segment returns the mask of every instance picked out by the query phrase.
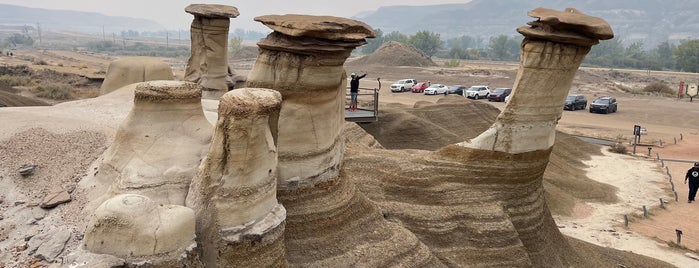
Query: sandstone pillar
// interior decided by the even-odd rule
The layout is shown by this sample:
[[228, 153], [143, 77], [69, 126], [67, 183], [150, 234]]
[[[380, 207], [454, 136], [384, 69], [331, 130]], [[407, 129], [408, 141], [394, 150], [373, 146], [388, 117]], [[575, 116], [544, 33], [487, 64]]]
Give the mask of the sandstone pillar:
[[523, 26], [516, 30], [525, 36], [522, 43], [521, 62], [510, 100], [491, 128], [471, 141], [460, 144], [472, 148], [513, 153], [518, 153], [550, 149], [555, 139], [555, 127], [562, 114], [562, 108], [576, 72], [592, 45], [597, 44], [600, 39], [609, 39], [613, 37], [612, 30], [604, 20], [586, 15], [574, 9], [567, 9], [563, 12], [542, 8], [538, 8], [527, 13], [539, 20], [529, 23], [530, 27]]
[[199, 163], [208, 148], [213, 128], [204, 115], [201, 104], [201, 90], [197, 84], [179, 81], [150, 81], [136, 85], [133, 108], [118, 128], [114, 141], [105, 154], [105, 158], [99, 168], [96, 180], [110, 188], [102, 198], [95, 201], [97, 205], [107, 199], [118, 194], [134, 193], [146, 196], [158, 204], [184, 205], [186, 195]]
[[375, 33], [368, 25], [354, 20], [325, 16], [283, 15], [270, 15], [254, 18], [275, 31], [258, 43], [260, 50], [257, 61], [248, 76], [247, 87], [273, 88], [282, 94], [283, 102], [279, 116], [278, 135], [279, 164], [278, 197], [288, 212], [286, 220], [284, 239], [289, 265], [299, 267], [342, 267], [419, 266], [440, 267], [437, 260], [413, 234], [395, 224], [385, 221], [377, 207], [357, 191], [353, 183], [340, 172], [344, 151], [344, 139], [341, 135], [344, 123], [344, 107], [347, 76], [343, 68], [343, 64], [354, 48], [366, 43], [365, 38], [374, 37]]
[[191, 25], [191, 54], [187, 66], [184, 80], [197, 83], [203, 87], [203, 97], [208, 98], [217, 99], [228, 90], [228, 53], [228, 34], [230, 22], [230, 18], [236, 18], [239, 14], [237, 8], [231, 6], [211, 4], [191, 4], [185, 8], [185, 12], [195, 15]]
[[197, 239], [202, 247], [202, 259], [207, 267], [280, 267], [285, 265], [283, 241], [282, 237], [286, 212], [283, 206], [276, 201], [276, 189], [277, 151], [276, 144], [277, 122], [282, 96], [274, 90], [242, 88], [226, 93], [220, 100], [218, 118], [211, 147], [192, 185], [186, 204], [197, 212]]

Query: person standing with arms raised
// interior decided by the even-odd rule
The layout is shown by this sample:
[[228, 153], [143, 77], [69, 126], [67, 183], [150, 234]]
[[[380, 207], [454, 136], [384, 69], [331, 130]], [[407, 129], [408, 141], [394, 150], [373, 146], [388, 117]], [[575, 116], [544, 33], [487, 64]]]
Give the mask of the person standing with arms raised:
[[351, 73], [350, 78], [351, 76], [350, 87], [350, 96], [351, 98], [349, 107], [350, 111], [351, 112], [352, 112], [356, 111], [357, 105], [357, 101], [359, 86], [359, 80], [363, 78], [367, 75], [367, 72], [364, 72], [364, 74], [359, 76], [355, 73]]

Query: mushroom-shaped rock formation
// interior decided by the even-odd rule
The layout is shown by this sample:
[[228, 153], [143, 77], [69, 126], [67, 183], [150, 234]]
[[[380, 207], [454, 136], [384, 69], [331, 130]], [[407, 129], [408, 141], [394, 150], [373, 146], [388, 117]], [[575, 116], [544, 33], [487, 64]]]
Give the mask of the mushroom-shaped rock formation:
[[282, 15], [256, 17], [254, 19], [276, 30], [258, 43], [260, 53], [247, 81], [248, 87], [272, 88], [279, 91], [284, 98], [279, 117], [277, 146], [279, 154], [278, 198], [287, 210], [285, 233], [286, 257], [290, 266], [317, 267], [357, 266], [362, 267], [397, 266], [420, 266], [438, 267], [442, 265], [415, 236], [397, 224], [386, 221], [377, 207], [362, 195], [340, 170], [344, 152], [344, 141], [342, 134], [346, 81], [343, 64], [354, 48], [366, 43], [365, 38], [375, 36], [374, 31], [364, 23], [347, 19], [323, 16]]
[[174, 80], [173, 73], [171, 67], [160, 59], [147, 57], [126, 57], [112, 61], [109, 65], [106, 76], [100, 88], [100, 95], [103, 95], [113, 91], [126, 85], [141, 82], [157, 80]]
[[[446, 146], [434, 152], [412, 152], [410, 166], [403, 165], [405, 152], [396, 152], [394, 157], [383, 156], [381, 166], [366, 160], [350, 171], [359, 178], [367, 195], [381, 206], [388, 218], [401, 223], [416, 234], [423, 243], [427, 244], [437, 257], [450, 266], [517, 267], [600, 267], [617, 264], [601, 263], [588, 251], [577, 252], [559, 231], [546, 205], [542, 179], [548, 162], [555, 136], [555, 127], [560, 117], [565, 98], [577, 69], [596, 38], [611, 37], [611, 30], [608, 34], [592, 35], [578, 29], [600, 29], [600, 19], [589, 17], [581, 19], [582, 14], [575, 12], [561, 12], [557, 24], [534, 23], [532, 27], [542, 30], [547, 29], [547, 34], [525, 35], [522, 45], [522, 56], [511, 99], [490, 128], [469, 142]], [[573, 42], [561, 42], [557, 27], [562, 27], [564, 36], [584, 36], [588, 38], [583, 46], [577, 37]], [[596, 27], [572, 26], [565, 24], [569, 16], [577, 17], [576, 21], [591, 21]]]
[[207, 267], [285, 267], [283, 236], [286, 211], [276, 198], [277, 180], [276, 176], [277, 164], [277, 152], [276, 145], [277, 121], [282, 97], [276, 90], [243, 88], [225, 93], [220, 100], [218, 117], [210, 150], [193, 182], [187, 200], [187, 205], [196, 211], [197, 221], [197, 237], [202, 249], [202, 260]]
[[202, 86], [204, 90], [203, 94], [205, 98], [217, 99], [228, 90], [228, 84], [233, 84], [228, 75], [228, 34], [230, 23], [230, 18], [236, 18], [239, 14], [237, 8], [231, 6], [212, 4], [192, 4], [185, 8], [186, 12], [191, 14], [195, 17], [192, 22], [190, 31], [191, 35], [191, 54], [187, 64], [185, 75], [185, 80], [196, 83]]
[[134, 194], [123, 194], [109, 199], [99, 206], [89, 224], [85, 234], [84, 245], [86, 250], [93, 253], [114, 255], [125, 260], [130, 263], [137, 263], [145, 260], [149, 263], [158, 267], [198, 267], [196, 266], [184, 266], [185, 263], [194, 264], [198, 263], [193, 251], [196, 246], [195, 239], [195, 224], [194, 211], [186, 207], [174, 205], [158, 205], [147, 197]]
[[144, 195], [160, 204], [184, 205], [187, 192], [201, 160], [208, 150], [213, 128], [204, 115], [201, 103], [201, 88], [194, 83], [179, 81], [161, 81], [145, 82], [137, 85], [135, 91], [134, 106], [117, 130], [114, 141], [105, 153], [105, 157], [99, 168], [99, 172], [96, 177], [97, 182], [110, 188], [105, 195], [95, 202], [100, 202], [117, 194], [132, 193]]

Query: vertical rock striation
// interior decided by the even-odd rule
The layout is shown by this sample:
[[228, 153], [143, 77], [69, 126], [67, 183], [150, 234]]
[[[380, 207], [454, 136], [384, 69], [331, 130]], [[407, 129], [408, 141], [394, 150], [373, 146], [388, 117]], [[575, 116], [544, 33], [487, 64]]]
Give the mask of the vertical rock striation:
[[276, 143], [277, 123], [282, 96], [276, 91], [265, 89], [241, 88], [224, 94], [219, 103], [219, 114], [210, 150], [192, 184], [187, 200], [187, 205], [196, 211], [197, 221], [197, 239], [202, 249], [202, 260], [207, 267], [285, 267], [283, 240], [285, 209], [276, 199], [277, 181], [277, 152]]
[[96, 178], [98, 182], [109, 187], [103, 197], [97, 200], [97, 204], [118, 194], [134, 193], [146, 196], [158, 204], [170, 204], [183, 206], [192, 179], [196, 173], [196, 169], [207, 150], [211, 139], [212, 127], [204, 116], [201, 104], [201, 90], [197, 84], [179, 81], [151, 81], [138, 84], [135, 90], [134, 107], [118, 128], [114, 141], [107, 151]]
[[233, 83], [228, 76], [229, 68], [227, 60], [228, 58], [228, 34], [230, 23], [230, 18], [236, 18], [239, 14], [237, 8], [231, 6], [212, 4], [191, 4], [185, 8], [185, 12], [195, 15], [190, 28], [191, 38], [191, 54], [187, 64], [185, 75], [185, 80], [196, 83], [202, 86], [204, 90], [203, 97], [217, 99], [228, 90], [228, 85]]
[[415, 236], [397, 224], [385, 221], [377, 207], [362, 195], [340, 170], [344, 152], [344, 140], [341, 136], [344, 119], [346, 76], [343, 65], [353, 49], [366, 43], [365, 38], [374, 37], [376, 33], [367, 25], [353, 20], [324, 16], [284, 15], [271, 15], [254, 18], [275, 31], [258, 43], [260, 51], [257, 61], [248, 77], [247, 87], [273, 88], [283, 95], [283, 104], [279, 115], [278, 138], [279, 162], [278, 197], [287, 210], [285, 242], [289, 266], [314, 267], [360, 266], [372, 267], [391, 266], [423, 266], [438, 267], [442, 265]]

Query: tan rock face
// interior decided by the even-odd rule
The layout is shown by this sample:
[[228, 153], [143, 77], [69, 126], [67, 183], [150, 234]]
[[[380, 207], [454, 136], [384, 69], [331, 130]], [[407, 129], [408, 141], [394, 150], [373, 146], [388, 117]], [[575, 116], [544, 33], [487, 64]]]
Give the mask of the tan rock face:
[[200, 97], [200, 89], [196, 84], [178, 81], [153, 81], [140, 84], [136, 87], [133, 109], [119, 127], [113, 143], [107, 151], [96, 178], [98, 182], [110, 187], [99, 202], [118, 194], [132, 193], [146, 196], [159, 204], [168, 204], [183, 205], [191, 181], [195, 174], [201, 158], [204, 156], [211, 139], [212, 127], [203, 114]]
[[222, 5], [194, 4], [188, 6], [185, 11], [195, 16], [190, 28], [191, 36], [191, 54], [187, 66], [184, 80], [200, 84], [204, 89], [204, 98], [217, 99], [228, 90], [228, 84], [232, 83], [228, 75], [227, 51], [228, 47], [228, 32], [230, 23], [228, 18], [234, 18], [239, 15], [238, 11], [235, 7]]
[[208, 267], [243, 267], [257, 266], [266, 267], [285, 265], [282, 235], [286, 211], [276, 200], [277, 151], [276, 144], [277, 123], [281, 102], [281, 96], [276, 90], [243, 88], [228, 92], [221, 98], [219, 106], [219, 115], [211, 147], [191, 188], [186, 204], [196, 211], [198, 240], [203, 248], [203, 260]]
[[608, 23], [600, 18], [589, 16], [573, 8], [568, 8], [563, 11], [554, 10], [543, 8], [538, 8], [528, 12], [528, 15], [539, 20], [529, 23], [530, 27], [520, 27], [516, 30], [530, 39], [540, 39], [569, 44], [574, 44], [584, 46], [589, 46], [597, 44], [601, 40], [611, 39], [614, 35], [612, 30]]
[[100, 95], [103, 95], [113, 91], [126, 85], [141, 82], [157, 80], [174, 80], [173, 73], [169, 65], [159, 59], [146, 57], [126, 57], [111, 62], [109, 66], [105, 79], [100, 88]]
[[159, 205], [145, 196], [132, 194], [125, 194], [116, 196], [104, 202], [95, 212], [85, 233], [85, 248], [93, 253], [114, 255], [128, 260], [149, 259], [159, 259], [155, 255], [169, 254], [176, 259], [190, 247], [194, 246], [195, 230], [194, 211], [187, 207], [172, 205]]

